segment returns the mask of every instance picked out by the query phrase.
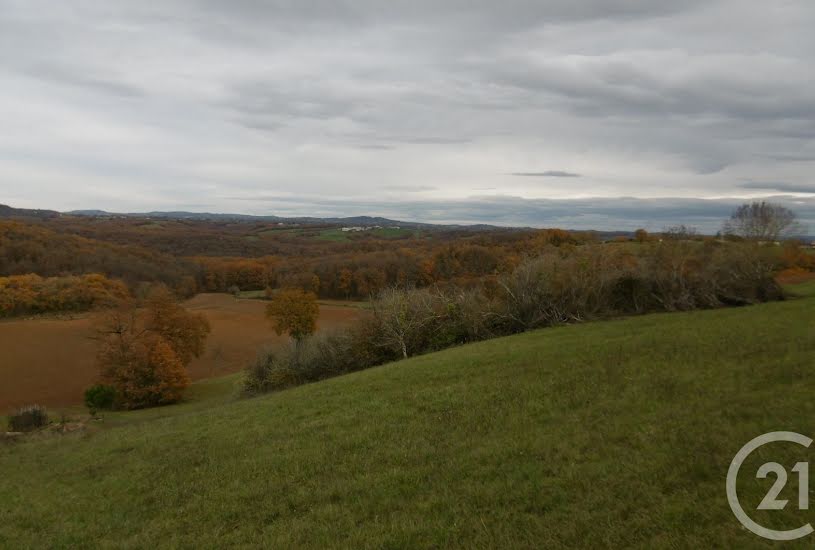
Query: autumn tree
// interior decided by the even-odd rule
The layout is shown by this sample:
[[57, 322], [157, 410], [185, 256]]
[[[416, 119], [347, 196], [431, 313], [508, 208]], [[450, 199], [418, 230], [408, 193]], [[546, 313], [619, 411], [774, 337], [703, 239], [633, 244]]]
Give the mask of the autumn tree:
[[649, 236], [648, 232], [644, 229], [640, 228], [635, 231], [634, 236], [635, 241], [642, 243], [647, 242], [649, 238]]
[[31, 313], [40, 313], [52, 311], [83, 311], [108, 307], [129, 296], [128, 288], [120, 281], [112, 280], [98, 274], [90, 274], [79, 276], [55, 277], [44, 278], [34, 274], [0, 277], [0, 317]]
[[207, 320], [200, 314], [189, 313], [176, 303], [167, 289], [160, 287], [149, 294], [144, 308], [140, 308], [134, 301], [122, 301], [119, 306], [104, 313], [95, 322], [94, 338], [98, 342], [97, 361], [100, 367], [102, 381], [116, 388], [118, 406], [131, 409], [177, 402], [190, 382], [186, 367], [188, 363], [203, 352], [206, 337], [210, 330]]
[[201, 314], [190, 313], [179, 304], [168, 288], [160, 285], [154, 288], [147, 297], [145, 317], [147, 330], [160, 336], [169, 343], [183, 365], [189, 364], [193, 358], [198, 357], [204, 352], [207, 335], [211, 332], [208, 320]]
[[724, 224], [723, 231], [726, 235], [741, 237], [750, 240], [774, 242], [784, 237], [788, 236], [799, 228], [796, 222], [796, 214], [791, 210], [781, 205], [763, 201], [746, 203], [738, 207]]
[[278, 335], [287, 334], [298, 344], [303, 339], [315, 332], [317, 319], [319, 312], [319, 307], [317, 303], [317, 296], [312, 292], [307, 292], [300, 288], [290, 288], [281, 290], [273, 295], [266, 309], [266, 316], [272, 323], [273, 328]]
[[352, 289], [353, 281], [353, 274], [348, 268], [344, 268], [340, 270], [338, 277], [338, 287], [340, 291], [344, 293], [346, 300], [349, 297]]

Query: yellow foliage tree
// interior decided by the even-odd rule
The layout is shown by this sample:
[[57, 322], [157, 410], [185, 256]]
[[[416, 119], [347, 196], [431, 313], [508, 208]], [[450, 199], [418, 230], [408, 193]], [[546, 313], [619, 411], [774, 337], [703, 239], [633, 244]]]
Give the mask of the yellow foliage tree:
[[307, 292], [299, 288], [291, 288], [279, 291], [272, 298], [266, 309], [266, 316], [272, 323], [273, 328], [278, 335], [286, 333], [297, 342], [314, 333], [316, 329], [316, 323], [319, 312], [319, 307], [317, 303], [317, 296], [312, 292]]

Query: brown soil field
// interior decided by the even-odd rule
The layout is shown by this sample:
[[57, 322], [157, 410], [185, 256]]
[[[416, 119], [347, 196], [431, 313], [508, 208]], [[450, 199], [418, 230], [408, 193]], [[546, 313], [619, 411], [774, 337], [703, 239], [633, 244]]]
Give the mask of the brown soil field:
[[[94, 343], [90, 338], [91, 315], [80, 315], [65, 319], [47, 318], [15, 319], [0, 322], [0, 416], [13, 407], [36, 403], [52, 407], [63, 407], [82, 403], [84, 390], [97, 381], [98, 370], [94, 362]], [[212, 329], [205, 354], [191, 363], [189, 371], [193, 380], [218, 376], [240, 371], [250, 363], [262, 348], [287, 345], [287, 338], [275, 335], [264, 315], [265, 302], [259, 300], [237, 299], [225, 294], [202, 294], [184, 303], [189, 310], [202, 313], [209, 319]], [[367, 314], [365, 310], [355, 307], [321, 304], [318, 330], [332, 329], [348, 325]]]

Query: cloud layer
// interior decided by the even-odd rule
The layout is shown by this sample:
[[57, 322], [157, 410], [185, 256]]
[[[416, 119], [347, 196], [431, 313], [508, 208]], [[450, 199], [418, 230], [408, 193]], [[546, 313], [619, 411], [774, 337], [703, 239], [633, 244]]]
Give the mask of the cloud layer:
[[630, 204], [619, 197], [637, 197], [627, 215], [645, 221], [671, 217], [670, 205], [686, 207], [696, 199], [727, 199], [699, 204], [738, 203], [734, 198], [783, 194], [813, 197], [815, 156], [815, 7], [807, 0], [745, 4], [734, 0], [696, 2], [611, 0], [580, 2], [561, 0], [431, 2], [427, 0], [267, 1], [168, 0], [157, 4], [112, 0], [54, 4], [43, 0], [0, 0], [0, 119], [0, 202], [29, 207], [125, 210], [188, 209], [300, 215], [387, 214], [402, 218], [521, 223], [553, 218], [565, 226], [624, 224], [627, 218], [585, 204]]

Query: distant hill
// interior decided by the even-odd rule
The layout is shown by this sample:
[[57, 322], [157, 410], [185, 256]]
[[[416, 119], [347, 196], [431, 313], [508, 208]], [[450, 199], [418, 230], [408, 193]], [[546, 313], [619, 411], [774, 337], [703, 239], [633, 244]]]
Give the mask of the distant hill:
[[321, 218], [317, 217], [283, 217], [272, 215], [257, 215], [222, 213], [203, 213], [180, 211], [157, 211], [138, 213], [116, 213], [99, 210], [74, 210], [65, 213], [72, 216], [158, 218], [181, 220], [240, 221], [259, 221], [308, 224], [325, 224], [351, 226], [372, 226], [435, 229], [444, 229], [459, 228], [471, 230], [488, 230], [505, 229], [495, 226], [483, 224], [468, 225], [450, 224], [444, 225], [416, 222], [410, 222], [370, 216], [338, 217]]
[[61, 215], [59, 212], [50, 210], [28, 209], [15, 208], [4, 204], [0, 204], [0, 218], [35, 218], [42, 219], [55, 218]]
[[[272, 215], [251, 215], [247, 214], [174, 211], [160, 211], [119, 213], [96, 209], [86, 209], [74, 210], [62, 213], [50, 210], [19, 209], [0, 204], [0, 218], [37, 219], [47, 219], [59, 217], [63, 215], [72, 216], [110, 218], [158, 218], [172, 220], [270, 222], [290, 224], [319, 225], [400, 227], [410, 229], [421, 229], [427, 231], [452, 231], [461, 230], [478, 232], [483, 231], [508, 231], [530, 229], [530, 227], [508, 227], [485, 224], [437, 224], [409, 221], [404, 221], [375, 216], [329, 217], [284, 217]], [[629, 231], [587, 231], [594, 234], [598, 240], [606, 240], [618, 237], [630, 237], [634, 233]]]

